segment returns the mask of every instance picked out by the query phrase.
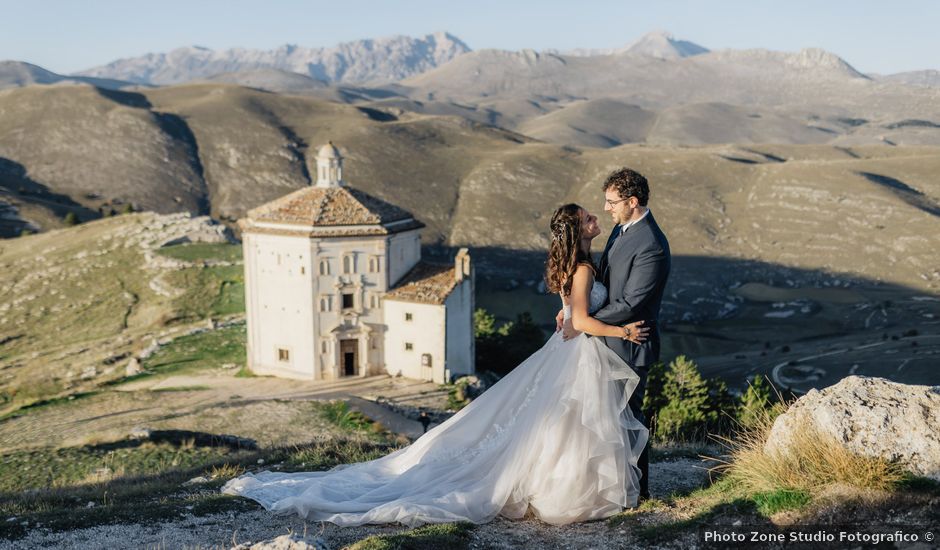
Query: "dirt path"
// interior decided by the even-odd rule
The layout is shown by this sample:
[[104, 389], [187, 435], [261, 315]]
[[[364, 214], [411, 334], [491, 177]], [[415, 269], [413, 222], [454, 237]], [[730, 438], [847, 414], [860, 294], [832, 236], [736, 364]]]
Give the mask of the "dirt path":
[[0, 422], [0, 452], [25, 448], [70, 446], [122, 439], [136, 428], [187, 430], [236, 436], [253, 439], [263, 446], [282, 445], [308, 442], [316, 435], [341, 434], [337, 429], [314, 414], [310, 405], [311, 400], [343, 399], [392, 430], [415, 438], [421, 434], [421, 425], [373, 403], [369, 399], [380, 395], [407, 402], [419, 401], [428, 406], [442, 407], [447, 397], [436, 384], [386, 376], [379, 376], [318, 383], [263, 377], [239, 378], [229, 371], [222, 370], [190, 375], [141, 380], [102, 393], [28, 411], [23, 415]]

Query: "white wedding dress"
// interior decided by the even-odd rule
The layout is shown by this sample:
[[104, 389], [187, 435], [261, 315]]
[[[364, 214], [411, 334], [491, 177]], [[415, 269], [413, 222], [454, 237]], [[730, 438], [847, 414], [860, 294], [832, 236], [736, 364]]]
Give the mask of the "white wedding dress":
[[[270, 511], [297, 514], [311, 520], [327, 521], [342, 526], [399, 522], [409, 526], [454, 521], [487, 522], [499, 514], [509, 518], [522, 518], [530, 507], [535, 516], [550, 524], [564, 524], [607, 517], [637, 503], [640, 472], [635, 463], [649, 436], [645, 427], [633, 416], [627, 402], [638, 382], [638, 376], [599, 339], [580, 335], [567, 342], [556, 332], [545, 345], [459, 412], [406, 447], [375, 460], [338, 466], [328, 471], [291, 473], [265, 472], [244, 475], [228, 482], [222, 492], [251, 498]], [[606, 300], [606, 288], [596, 282], [591, 293], [591, 312], [598, 310]]]

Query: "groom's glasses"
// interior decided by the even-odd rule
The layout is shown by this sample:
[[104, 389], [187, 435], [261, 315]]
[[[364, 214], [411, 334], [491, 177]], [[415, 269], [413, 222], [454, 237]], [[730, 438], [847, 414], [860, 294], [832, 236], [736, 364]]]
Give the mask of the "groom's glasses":
[[629, 200], [630, 196], [629, 198], [613, 201], [609, 199], [605, 199], [605, 201], [609, 206], [614, 207], [615, 205], [625, 201]]

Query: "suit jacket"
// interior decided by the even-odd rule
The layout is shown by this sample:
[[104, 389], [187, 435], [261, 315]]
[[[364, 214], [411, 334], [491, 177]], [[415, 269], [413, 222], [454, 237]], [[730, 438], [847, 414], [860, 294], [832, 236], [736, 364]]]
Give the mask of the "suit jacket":
[[662, 300], [671, 265], [671, 256], [668, 242], [650, 211], [644, 218], [628, 228], [622, 235], [617, 235], [620, 226], [615, 227], [602, 256], [598, 270], [599, 277], [608, 289], [608, 302], [592, 316], [609, 325], [622, 325], [643, 319], [650, 330], [647, 340], [639, 345], [620, 338], [605, 337], [605, 343], [631, 366], [648, 366], [659, 360], [661, 343], [658, 319]]

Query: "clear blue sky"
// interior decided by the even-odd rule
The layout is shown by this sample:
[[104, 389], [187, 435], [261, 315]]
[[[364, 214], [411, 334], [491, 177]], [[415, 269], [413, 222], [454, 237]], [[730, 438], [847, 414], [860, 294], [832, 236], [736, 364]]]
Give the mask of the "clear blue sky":
[[289, 0], [248, 1], [244, 0], [0, 0], [4, 28], [0, 36], [0, 58], [27, 61], [61, 73], [73, 72], [118, 59], [195, 44], [217, 49], [236, 47], [267, 49], [288, 43], [309, 47], [330, 47], [340, 42], [400, 34], [418, 36], [444, 29], [465, 41], [471, 48], [536, 49], [606, 48], [622, 46], [651, 30], [662, 29], [711, 49], [752, 47], [794, 52], [805, 47], [820, 47], [837, 54], [861, 71], [887, 73], [940, 67], [940, 0], [832, 0], [724, 1], [660, 0], [634, 1], [390, 0], [338, 0], [334, 2]]

